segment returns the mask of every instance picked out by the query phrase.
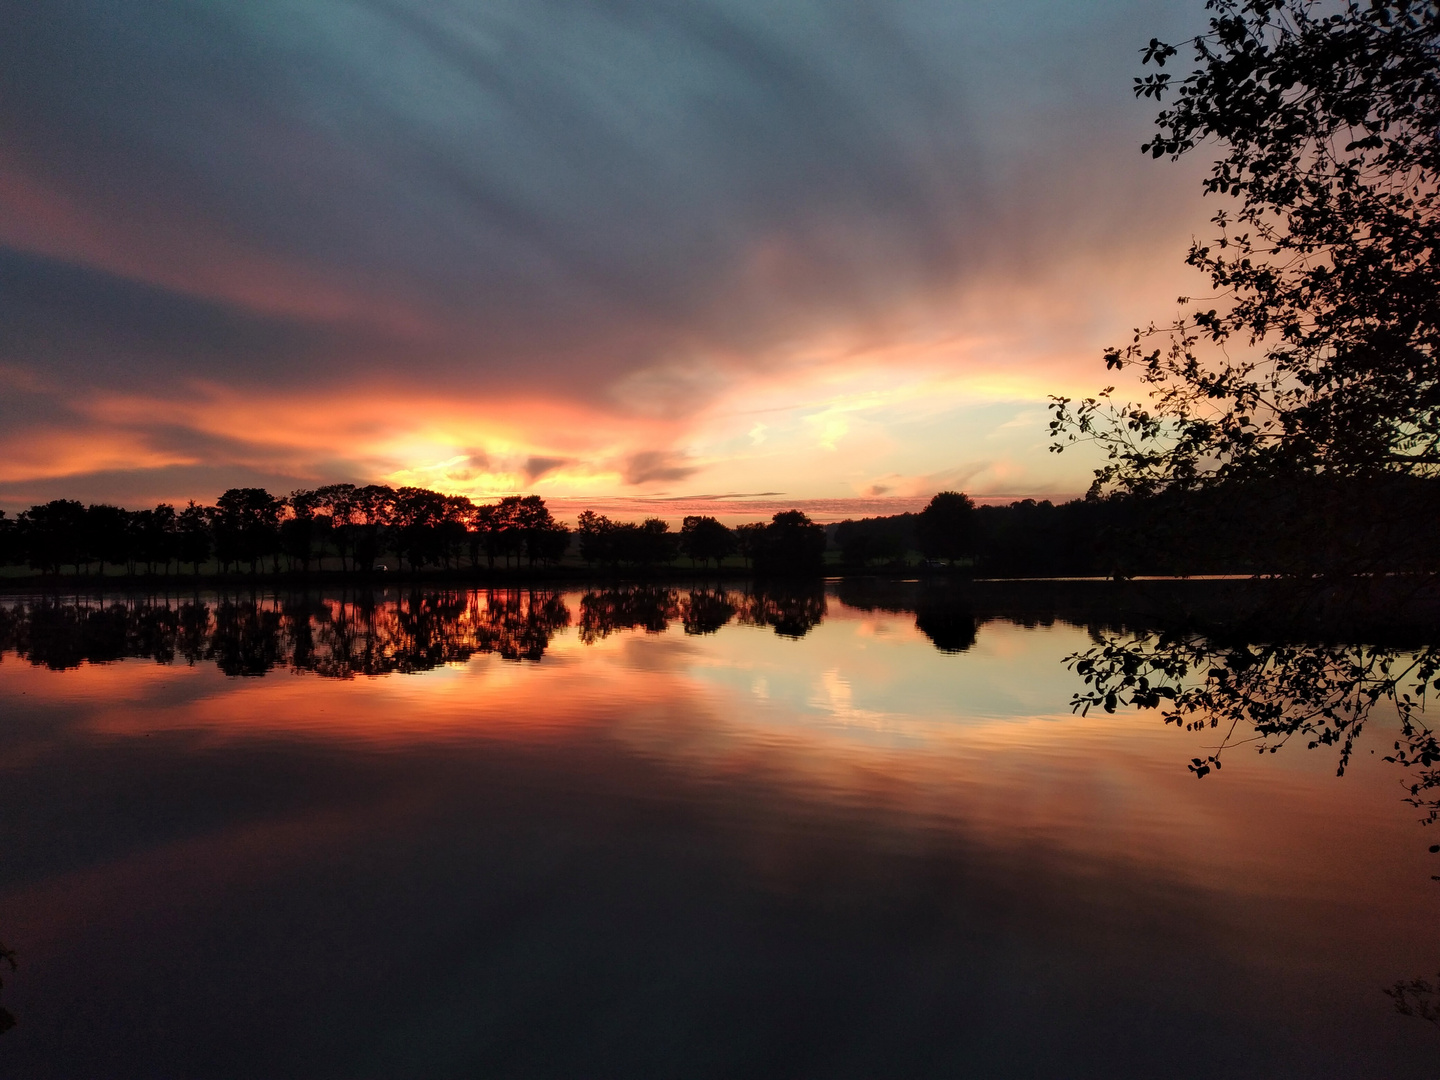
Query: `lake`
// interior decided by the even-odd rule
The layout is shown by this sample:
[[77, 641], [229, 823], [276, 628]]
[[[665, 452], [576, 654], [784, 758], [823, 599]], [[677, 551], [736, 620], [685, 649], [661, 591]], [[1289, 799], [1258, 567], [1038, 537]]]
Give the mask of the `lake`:
[[1154, 712], [1071, 714], [1080, 681], [1063, 660], [1118, 624], [1098, 584], [1084, 605], [1038, 595], [875, 581], [774, 591], [734, 586], [546, 591], [0, 599], [0, 940], [18, 956], [0, 997], [18, 1023], [0, 1038], [0, 1075], [20, 1077], [1389, 1077], [1440, 1075], [1440, 1027], [1398, 1013], [1383, 988], [1440, 970], [1440, 861], [1386, 754], [1392, 733], [1369, 730], [1343, 779], [1332, 748], [1229, 756], [1224, 771], [1198, 780], [1186, 768], [1216, 737], [1167, 727]]

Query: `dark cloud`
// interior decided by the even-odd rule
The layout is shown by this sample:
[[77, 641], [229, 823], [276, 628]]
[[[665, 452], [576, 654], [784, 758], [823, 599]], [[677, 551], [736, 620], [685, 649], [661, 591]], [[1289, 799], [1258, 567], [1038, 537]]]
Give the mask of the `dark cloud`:
[[569, 463], [570, 459], [557, 457], [531, 456], [524, 462], [523, 471], [527, 481], [532, 483], [541, 477]]
[[[260, 486], [279, 493], [316, 486], [314, 478], [279, 469], [252, 467], [227, 461], [224, 465], [177, 465], [146, 469], [110, 469], [49, 478], [0, 483], [0, 504], [16, 510], [57, 498], [77, 499], [86, 503], [110, 503], [135, 508], [154, 505], [162, 501], [177, 502], [176, 492], [186, 492], [199, 503], [210, 503], [227, 488], [239, 486]], [[338, 479], [361, 480], [341, 474]]]
[[666, 451], [646, 451], [632, 455], [626, 463], [623, 475], [624, 482], [632, 486], [658, 481], [676, 481], [685, 479], [699, 471], [698, 466], [685, 463], [684, 456]]
[[[1006, 19], [919, 0], [798, 1], [783, 7], [742, 0], [449, 0], [319, 0], [299, 6], [248, 0], [131, 5], [102, 0], [0, 5], [0, 130], [11, 168], [80, 216], [79, 239], [51, 252], [88, 270], [10, 254], [0, 266], [6, 286], [5, 354], [107, 380], [165, 380], [180, 372], [239, 381], [319, 385], [402, 376], [479, 389], [525, 385], [586, 395], [634, 370], [689, 363], [709, 347], [749, 350], [830, 320], [881, 315], [896, 299], [984, 268], [998, 241], [993, 228], [1007, 196], [1001, 148], [1031, 80], [1041, 82], [1051, 113], [1067, 110], [1052, 69], [1076, 50], [1130, 55], [1121, 17], [1155, 6], [1121, 2], [1081, 18], [1061, 4], [1022, 4]], [[1075, 144], [1048, 130], [1034, 175], [1055, 198], [1069, 179], [1055, 169]], [[989, 48], [1031, 67], [1007, 71], [975, 43], [979, 35]], [[1012, 80], [1014, 100], [996, 95], [995, 78]]]

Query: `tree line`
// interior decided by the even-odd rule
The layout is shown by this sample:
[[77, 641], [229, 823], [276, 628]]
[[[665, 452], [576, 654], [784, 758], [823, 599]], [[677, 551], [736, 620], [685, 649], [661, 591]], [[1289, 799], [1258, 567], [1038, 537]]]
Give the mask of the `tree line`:
[[1133, 576], [1226, 574], [1348, 577], [1392, 573], [1433, 573], [1440, 570], [1440, 550], [1432, 539], [1440, 525], [1440, 479], [1398, 475], [1360, 479], [1321, 474], [1280, 478], [1245, 478], [1198, 488], [1100, 494], [1058, 503], [1025, 499], [1005, 505], [976, 505], [959, 493], [941, 493], [921, 512], [840, 522], [827, 528], [845, 566], [857, 569], [897, 562], [913, 551], [930, 561], [956, 563], [983, 577]]
[[778, 513], [770, 520], [730, 528], [711, 516], [686, 516], [678, 533], [659, 517], [639, 522], [615, 521], [587, 509], [574, 530], [557, 520], [539, 495], [507, 496], [489, 505], [423, 488], [341, 483], [279, 496], [259, 487], [228, 489], [211, 505], [160, 505], [143, 511], [62, 499], [31, 507], [12, 518], [0, 510], [0, 564], [26, 565], [43, 574], [57, 574], [68, 567], [78, 574], [102, 573], [115, 566], [130, 574], [179, 571], [188, 566], [195, 575], [213, 560], [221, 573], [325, 570], [327, 558], [345, 572], [369, 573], [393, 556], [398, 570], [450, 569], [556, 565], [578, 540], [579, 555], [588, 565], [640, 569], [669, 564], [682, 556], [705, 567], [737, 554], [759, 573], [813, 572], [820, 570], [827, 541], [824, 529], [798, 510]]

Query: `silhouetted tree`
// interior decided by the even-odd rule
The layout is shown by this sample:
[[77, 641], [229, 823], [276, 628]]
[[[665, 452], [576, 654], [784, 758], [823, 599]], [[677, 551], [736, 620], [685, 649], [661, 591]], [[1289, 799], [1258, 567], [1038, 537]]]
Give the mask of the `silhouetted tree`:
[[63, 565], [73, 565], [77, 574], [87, 555], [82, 546], [86, 531], [86, 511], [84, 505], [75, 500], [53, 500], [46, 504], [34, 506], [18, 516], [18, 528], [26, 559], [33, 568], [45, 573], [58, 572]]
[[610, 563], [616, 562], [613, 541], [613, 523], [606, 517], [587, 509], [579, 515], [577, 532], [581, 557], [592, 566], [597, 562]]
[[691, 515], [683, 519], [680, 535], [680, 550], [694, 562], [698, 561], [707, 564], [712, 560], [718, 565], [727, 556], [735, 550], [735, 537], [730, 529], [713, 517]]
[[540, 496], [532, 495], [518, 499], [512, 512], [512, 526], [518, 533], [531, 566], [537, 561], [558, 561], [568, 546], [570, 533], [562, 524], [556, 521]]
[[117, 506], [93, 503], [87, 510], [85, 516], [86, 537], [84, 543], [87, 553], [99, 563], [102, 575], [106, 564], [129, 568], [132, 563], [132, 531], [130, 523], [130, 512]]
[[19, 550], [18, 533], [15, 520], [8, 517], [5, 511], [0, 510], [0, 565], [8, 565], [21, 561], [22, 557]]
[[156, 563], [161, 564], [167, 573], [171, 559], [175, 559], [176, 543], [176, 517], [174, 509], [170, 504], [159, 504], [155, 509], [138, 511], [129, 515], [130, 546], [133, 556], [145, 564], [146, 572], [153, 574]]
[[[1146, 492], [1237, 479], [1322, 473], [1334, 476], [1435, 475], [1440, 466], [1440, 282], [1434, 257], [1440, 238], [1440, 13], [1434, 3], [1394, 0], [1318, 6], [1305, 0], [1212, 0], [1209, 32], [1192, 42], [1196, 68], [1176, 86], [1166, 72], [1135, 79], [1136, 96], [1176, 99], [1157, 116], [1157, 134], [1142, 150], [1174, 160], [1208, 144], [1221, 150], [1202, 184], [1205, 194], [1229, 197], [1213, 218], [1219, 237], [1192, 245], [1187, 261], [1210, 280], [1205, 301], [1182, 300], [1182, 315], [1169, 326], [1136, 331], [1131, 345], [1106, 352], [1107, 367], [1134, 370], [1151, 389], [1149, 402], [1110, 407], [1109, 391], [1076, 407], [1058, 398], [1052, 429], [1065, 445], [1079, 438], [1097, 438], [1111, 457], [1096, 477], [1097, 488]], [[1152, 39], [1143, 61], [1163, 67], [1179, 49]]]
[[834, 538], [841, 551], [842, 561], [853, 566], [864, 566], [875, 560], [890, 562], [900, 560], [913, 543], [915, 515], [907, 513], [901, 515], [842, 521], [834, 527]]
[[754, 566], [758, 552], [763, 545], [767, 527], [765, 523], [759, 522], [741, 524], [733, 530], [736, 542], [736, 549], [741, 555], [747, 566]]
[[[1440, 473], [1440, 148], [1440, 6], [1407, 0], [1315, 4], [1300, 0], [1209, 0], [1209, 31], [1193, 41], [1195, 69], [1176, 86], [1163, 71], [1135, 80], [1135, 94], [1158, 100], [1175, 93], [1144, 152], [1174, 160], [1205, 144], [1219, 149], [1202, 189], [1227, 199], [1212, 219], [1219, 236], [1192, 244], [1186, 261], [1209, 280], [1204, 301], [1181, 300], [1181, 315], [1167, 325], [1136, 330], [1129, 345], [1105, 352], [1106, 368], [1135, 372], [1149, 388], [1146, 402], [1115, 404], [1108, 389], [1078, 404], [1057, 397], [1051, 427], [1058, 451], [1079, 440], [1096, 440], [1109, 454], [1091, 489], [1227, 515], [1227, 501], [1254, 491], [1311, 495], [1298, 505], [1314, 524], [1304, 545], [1292, 545], [1288, 522], [1261, 517], [1265, 528], [1241, 535], [1257, 562], [1295, 554], [1288, 591], [1271, 605], [1254, 633], [1203, 622], [1164, 634], [1107, 634], [1069, 661], [1086, 682], [1076, 708], [1154, 707], [1179, 727], [1223, 730], [1220, 749], [1190, 764], [1197, 777], [1214, 771], [1231, 739], [1270, 753], [1293, 737], [1338, 749], [1342, 772], [1376, 707], [1399, 714], [1400, 733], [1389, 759], [1417, 770], [1410, 797], [1434, 819], [1440, 811], [1440, 743], [1419, 712], [1440, 671], [1440, 645], [1414, 650], [1348, 643], [1331, 628], [1317, 637], [1308, 622], [1318, 608], [1354, 614], [1377, 602], [1397, 619], [1406, 599], [1384, 573], [1393, 567], [1434, 565], [1434, 536], [1416, 528], [1411, 493]], [[1143, 62], [1163, 67], [1180, 50], [1152, 38]]]
[[356, 489], [350, 494], [351, 534], [351, 550], [354, 565], [365, 572], [372, 571], [382, 549], [382, 529], [389, 524], [396, 493], [386, 485], [367, 485]]
[[290, 513], [280, 524], [280, 542], [282, 550], [293, 566], [296, 562], [300, 563], [302, 571], [308, 573], [317, 538], [316, 514], [322, 503], [322, 497], [317, 490], [293, 490], [284, 501]]
[[353, 519], [356, 512], [356, 485], [348, 483], [338, 483], [321, 487], [315, 492], [319, 500], [317, 510], [329, 519], [329, 535], [334, 543], [341, 561], [342, 571], [350, 568], [348, 558], [352, 548], [352, 535]]
[[762, 573], [817, 573], [821, 571], [827, 540], [824, 528], [812, 522], [803, 512], [793, 510], [776, 513], [759, 537], [759, 542], [753, 553], [755, 569]]
[[227, 489], [216, 501], [217, 548], [222, 534], [225, 539], [225, 550], [234, 562], [249, 561], [253, 573], [258, 572], [260, 561], [279, 550], [279, 519], [284, 503], [263, 488]]
[[937, 493], [917, 516], [915, 524], [915, 534], [921, 552], [928, 559], [944, 558], [952, 564], [957, 559], [967, 558], [974, 554], [975, 542], [975, 506], [967, 495], [951, 491]]
[[488, 567], [493, 569], [495, 556], [498, 552], [498, 546], [492, 540], [496, 527], [496, 506], [485, 504], [474, 507], [467, 525], [467, 536], [472, 567], [478, 567], [480, 550], [485, 551]]
[[412, 569], [418, 569], [430, 563], [440, 564], [444, 558], [444, 535], [442, 527], [453, 509], [446, 496], [432, 490], [416, 487], [402, 487], [395, 492], [390, 521], [394, 548], [400, 560], [408, 559]]

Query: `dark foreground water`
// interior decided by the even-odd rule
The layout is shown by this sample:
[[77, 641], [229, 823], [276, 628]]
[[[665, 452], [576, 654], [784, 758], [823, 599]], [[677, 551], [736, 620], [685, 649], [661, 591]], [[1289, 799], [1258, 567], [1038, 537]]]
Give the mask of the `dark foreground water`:
[[915, 586], [874, 586], [848, 603], [832, 584], [825, 595], [705, 591], [286, 598], [76, 599], [6, 615], [0, 645], [0, 939], [19, 956], [0, 999], [19, 1022], [0, 1038], [0, 1075], [19, 1077], [1378, 1077], [1440, 1076], [1440, 1028], [1397, 1012], [1381, 988], [1440, 969], [1440, 869], [1377, 731], [1341, 780], [1328, 750], [1230, 758], [1223, 773], [1197, 781], [1184, 766], [1211, 739], [1167, 728], [1152, 714], [1071, 716], [1064, 656], [1088, 644], [1086, 628], [1060, 619], [973, 609]]

